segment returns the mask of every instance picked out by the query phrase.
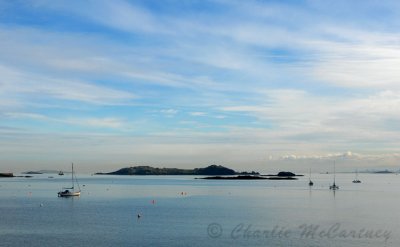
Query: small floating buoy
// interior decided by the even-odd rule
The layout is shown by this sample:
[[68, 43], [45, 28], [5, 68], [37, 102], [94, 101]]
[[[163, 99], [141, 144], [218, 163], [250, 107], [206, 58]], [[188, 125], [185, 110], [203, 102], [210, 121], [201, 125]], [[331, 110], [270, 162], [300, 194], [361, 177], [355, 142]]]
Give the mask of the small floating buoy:
[[40, 203], [40, 207], [43, 207], [43, 203]]
[[142, 217], [141, 216], [140, 214], [137, 214], [137, 217], [138, 219]]

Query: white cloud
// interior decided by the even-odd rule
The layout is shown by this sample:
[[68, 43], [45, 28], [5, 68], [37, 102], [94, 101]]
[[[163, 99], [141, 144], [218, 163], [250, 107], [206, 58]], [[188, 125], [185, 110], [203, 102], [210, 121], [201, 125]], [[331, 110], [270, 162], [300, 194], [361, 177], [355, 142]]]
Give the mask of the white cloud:
[[166, 115], [171, 117], [177, 114], [178, 114], [179, 110], [175, 109], [171, 109], [173, 108], [169, 109], [166, 109], [160, 110], [160, 112]]
[[345, 87], [365, 88], [369, 87], [381, 89], [385, 89], [389, 87], [393, 89], [400, 90], [399, 82], [400, 73], [397, 68], [400, 66], [400, 58], [399, 60], [400, 50], [395, 43], [399, 42], [390, 37], [385, 40], [385, 34], [379, 34], [383, 39], [379, 42], [369, 43], [369, 40], [356, 44], [347, 43], [347, 44], [335, 43], [319, 46], [323, 53], [320, 58], [320, 62], [315, 64], [313, 74], [317, 80], [325, 81], [334, 85]]
[[[318, 155], [314, 154], [315, 155], [294, 154], [289, 154], [278, 157], [276, 157], [276, 160], [328, 160], [349, 159], [360, 159], [358, 160], [364, 159], [368, 159], [372, 157], [382, 157], [382, 155], [378, 156], [368, 155], [366, 155], [355, 153], [350, 152], [352, 151], [348, 151], [344, 153], [323, 154]], [[384, 155], [385, 157], [389, 155]], [[392, 153], [391, 156], [393, 155]]]
[[[369, 96], [349, 98], [339, 98], [338, 96], [324, 97], [312, 95], [304, 91], [294, 90], [273, 90], [265, 92], [265, 99], [256, 105], [225, 107], [220, 110], [228, 112], [235, 112], [255, 117], [263, 124], [269, 126], [264, 131], [274, 135], [267, 137], [277, 142], [284, 140], [292, 141], [287, 147], [295, 150], [296, 146], [304, 151], [308, 148], [314, 148], [321, 150], [357, 149], [374, 151], [377, 144], [381, 150], [395, 151], [393, 144], [399, 141], [397, 133], [398, 129], [394, 124], [400, 122], [400, 103], [398, 93], [391, 91], [380, 92], [373, 96]], [[312, 147], [308, 144], [319, 144], [319, 146]]]
[[190, 115], [193, 116], [205, 116], [208, 114], [204, 112], [190, 112]]

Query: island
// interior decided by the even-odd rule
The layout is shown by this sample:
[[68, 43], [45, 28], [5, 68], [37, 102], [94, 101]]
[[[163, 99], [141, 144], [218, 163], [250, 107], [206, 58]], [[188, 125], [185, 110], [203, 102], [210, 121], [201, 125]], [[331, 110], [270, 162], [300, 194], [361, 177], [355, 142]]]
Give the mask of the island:
[[29, 172], [25, 172], [21, 174], [33, 174], [34, 175], [43, 174], [43, 173], [36, 171], [27, 171]]
[[387, 170], [382, 170], [384, 171], [376, 171], [372, 173], [379, 174], [391, 174], [395, 173], [395, 172]]
[[290, 172], [284, 171], [283, 171], [279, 172], [279, 173], [275, 175], [275, 174], [262, 175], [262, 176], [275, 177], [290, 177], [303, 176], [305, 175], [300, 175]]
[[60, 172], [57, 170], [48, 170], [44, 169], [44, 170], [31, 171], [27, 171], [20, 173], [23, 174], [30, 174], [34, 175], [47, 174], [57, 174]]
[[256, 175], [241, 175], [237, 176], [215, 176], [199, 178], [194, 178], [197, 179], [216, 180], [262, 180], [269, 179], [269, 178]]
[[14, 177], [13, 173], [0, 173], [0, 177]]
[[33, 176], [29, 175], [22, 176], [20, 175], [21, 176], [16, 176], [12, 173], [0, 173], [0, 178], [3, 177], [8, 178], [23, 177], [27, 178], [31, 178]]
[[233, 176], [216, 176], [200, 178], [200, 179], [217, 180], [297, 180], [296, 176], [304, 176], [302, 175], [297, 175], [291, 172], [286, 172], [282, 171], [275, 175], [270, 174], [268, 175], [262, 175], [256, 174], [248, 175], [250, 174], [245, 175]]
[[216, 175], [220, 176], [225, 175], [223, 176], [236, 175], [259, 175], [259, 173], [254, 171], [250, 172], [236, 172], [235, 170], [219, 165], [211, 165], [204, 168], [185, 169], [175, 168], [157, 168], [149, 166], [138, 166], [123, 168], [113, 172], [107, 173], [95, 173], [95, 175], [212, 175], [216, 176]]
[[203, 168], [186, 169], [174, 168], [159, 168], [148, 166], [136, 166], [123, 168], [113, 172], [105, 173], [95, 173], [95, 175], [180, 175], [209, 176], [207, 177], [201, 177], [195, 179], [222, 180], [297, 180], [296, 176], [304, 176], [302, 175], [297, 175], [291, 172], [280, 172], [275, 175], [260, 175], [260, 173], [254, 171], [250, 172], [238, 172], [232, 169], [219, 165], [214, 164]]

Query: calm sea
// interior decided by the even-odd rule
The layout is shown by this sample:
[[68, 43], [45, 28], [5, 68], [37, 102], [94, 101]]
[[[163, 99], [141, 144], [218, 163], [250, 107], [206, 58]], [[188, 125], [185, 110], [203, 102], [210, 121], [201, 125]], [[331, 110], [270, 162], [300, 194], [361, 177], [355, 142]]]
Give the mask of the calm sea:
[[332, 181], [332, 176], [325, 174], [313, 174], [314, 185], [310, 190], [307, 176], [294, 181], [215, 181], [195, 179], [191, 176], [90, 176], [78, 175], [82, 193], [79, 198], [58, 198], [56, 193], [70, 182], [68, 174], [64, 176], [35, 175], [31, 178], [0, 178], [0, 246], [192, 246], [293, 246], [297, 247], [314, 246], [399, 246], [400, 242], [400, 176], [393, 174], [358, 174], [362, 184], [353, 184], [354, 174], [337, 174], [337, 183], [341, 188], [335, 192], [329, 190], [329, 185]]

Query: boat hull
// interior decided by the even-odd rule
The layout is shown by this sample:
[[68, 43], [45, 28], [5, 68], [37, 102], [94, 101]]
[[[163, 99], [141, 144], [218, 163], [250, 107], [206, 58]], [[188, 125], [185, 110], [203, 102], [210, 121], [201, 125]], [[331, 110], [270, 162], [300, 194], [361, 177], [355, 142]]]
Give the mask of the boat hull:
[[339, 188], [339, 187], [335, 185], [331, 185], [330, 188], [332, 190], [338, 190]]
[[62, 192], [58, 192], [58, 196], [61, 197], [67, 197], [80, 196], [81, 191], [80, 193], [80, 191], [76, 192], [70, 192], [60, 191]]

